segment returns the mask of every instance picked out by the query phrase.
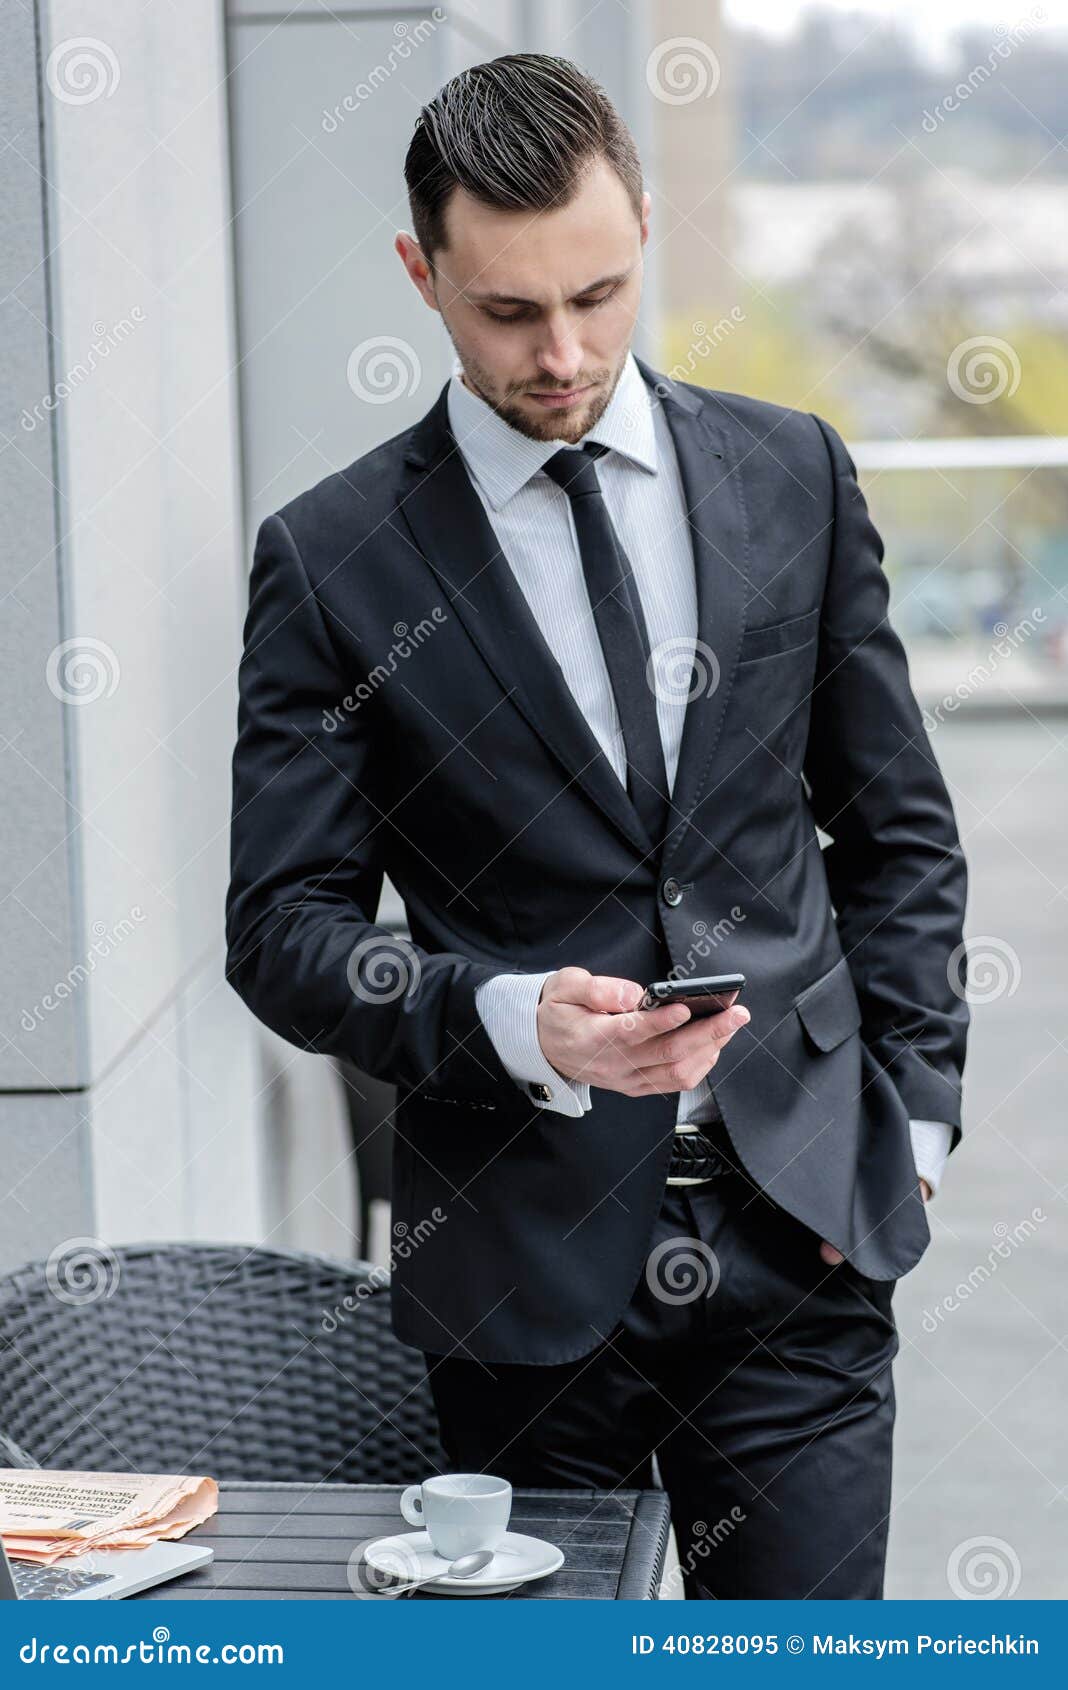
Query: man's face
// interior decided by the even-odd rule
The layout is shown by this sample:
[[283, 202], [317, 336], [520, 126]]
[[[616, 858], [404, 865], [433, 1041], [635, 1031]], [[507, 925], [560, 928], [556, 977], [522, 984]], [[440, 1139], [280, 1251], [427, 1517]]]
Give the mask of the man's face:
[[642, 249], [648, 233], [648, 195], [639, 223], [622, 182], [604, 159], [596, 160], [571, 201], [563, 208], [540, 212], [502, 211], [486, 206], [458, 188], [449, 199], [445, 216], [446, 244], [435, 252], [433, 276], [411, 237], [397, 236], [397, 250], [427, 303], [440, 311], [463, 368], [465, 381], [510, 424], [530, 438], [575, 443], [593, 426], [608, 404], [630, 348], [641, 293]]

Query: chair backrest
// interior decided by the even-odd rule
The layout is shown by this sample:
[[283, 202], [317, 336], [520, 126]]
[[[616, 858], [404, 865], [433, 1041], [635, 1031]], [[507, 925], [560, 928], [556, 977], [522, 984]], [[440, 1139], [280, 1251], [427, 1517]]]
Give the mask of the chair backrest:
[[184, 1244], [109, 1248], [95, 1271], [59, 1276], [53, 1263], [34, 1263], [0, 1279], [0, 1428], [42, 1467], [206, 1473], [222, 1479], [406, 1483], [445, 1467], [422, 1354], [398, 1343], [391, 1330], [386, 1275], [364, 1263], [230, 1245]]

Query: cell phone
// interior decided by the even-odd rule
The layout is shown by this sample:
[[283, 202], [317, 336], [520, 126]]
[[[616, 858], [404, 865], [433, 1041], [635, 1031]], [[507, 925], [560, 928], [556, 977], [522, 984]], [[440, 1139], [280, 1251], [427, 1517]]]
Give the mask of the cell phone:
[[708, 977], [651, 983], [646, 989], [640, 1008], [649, 1009], [682, 1003], [690, 1009], [692, 1019], [720, 1014], [733, 1005], [746, 982], [744, 974], [734, 973]]

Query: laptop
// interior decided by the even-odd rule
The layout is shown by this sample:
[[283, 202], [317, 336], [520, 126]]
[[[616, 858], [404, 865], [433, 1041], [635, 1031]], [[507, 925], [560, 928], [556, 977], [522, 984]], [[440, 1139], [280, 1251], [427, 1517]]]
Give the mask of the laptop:
[[133, 1594], [210, 1563], [213, 1558], [212, 1548], [185, 1542], [158, 1542], [147, 1547], [92, 1551], [45, 1566], [9, 1560], [0, 1539], [0, 1599], [30, 1600], [81, 1599], [119, 1599]]

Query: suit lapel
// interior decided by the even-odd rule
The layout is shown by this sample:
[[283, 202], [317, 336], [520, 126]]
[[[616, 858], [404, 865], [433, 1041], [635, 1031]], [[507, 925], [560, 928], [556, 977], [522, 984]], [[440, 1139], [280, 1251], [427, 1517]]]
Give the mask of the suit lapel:
[[[653, 847], [625, 790], [584, 718], [508, 564], [449, 429], [446, 386], [430, 412], [414, 427], [405, 458], [406, 474], [400, 490], [399, 513], [457, 615], [504, 690], [559, 761], [570, 779], [578, 783], [644, 858]], [[641, 374], [663, 404], [678, 458], [694, 556], [698, 617], [693, 695], [687, 707], [672, 800], [674, 825], [664, 853], [677, 847], [702, 792], [721, 726], [745, 621], [747, 533], [738, 466], [725, 431], [708, 417], [710, 406], [637, 360]]]
[[690, 699], [686, 709], [677, 770], [671, 796], [673, 827], [665, 846], [664, 859], [680, 845], [688, 821], [701, 796], [718, 739], [739, 652], [748, 598], [748, 534], [735, 436], [712, 418], [711, 400], [702, 401], [639, 361], [640, 371], [662, 402], [676, 450], [693, 549], [698, 616], [697, 641]]

